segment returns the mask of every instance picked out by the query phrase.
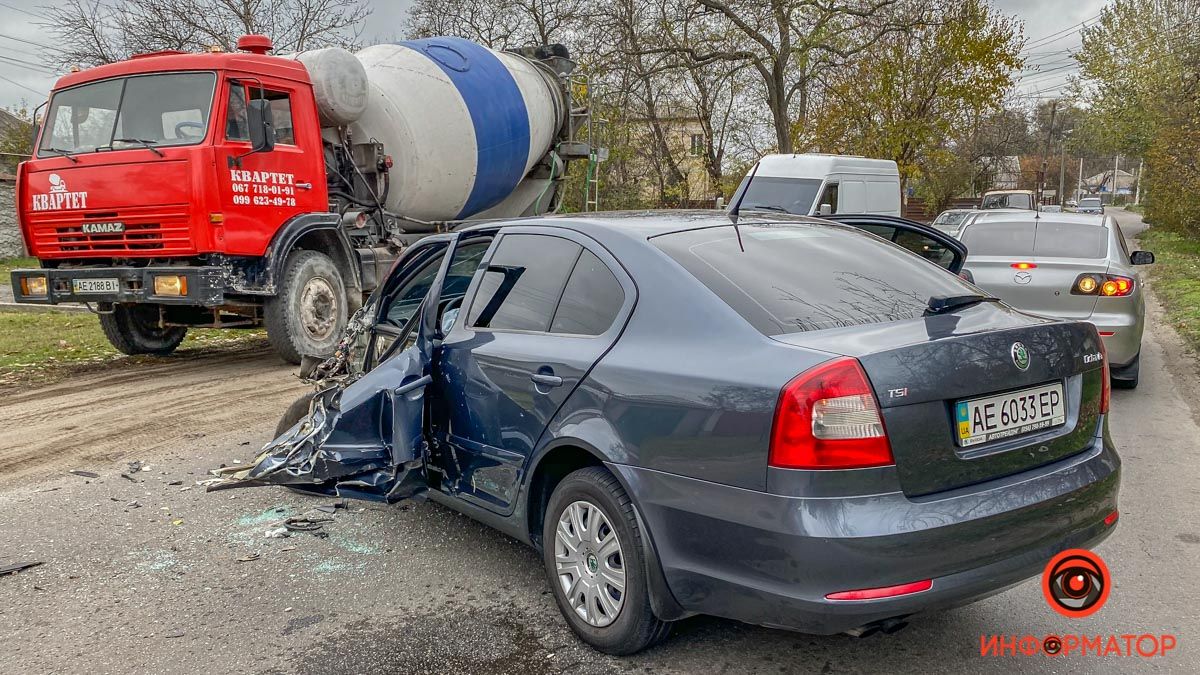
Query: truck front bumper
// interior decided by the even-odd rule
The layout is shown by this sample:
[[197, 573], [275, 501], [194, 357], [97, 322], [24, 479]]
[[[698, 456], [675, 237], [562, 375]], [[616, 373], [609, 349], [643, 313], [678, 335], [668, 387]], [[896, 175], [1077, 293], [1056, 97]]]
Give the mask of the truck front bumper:
[[[20, 269], [12, 272], [11, 277], [14, 300], [18, 303], [52, 305], [63, 303], [146, 303], [213, 307], [225, 304], [225, 269], [213, 266], [193, 267], [168, 266], [164, 267], [124, 267], [41, 269]], [[180, 294], [160, 294], [155, 291], [155, 277], [177, 277]]]

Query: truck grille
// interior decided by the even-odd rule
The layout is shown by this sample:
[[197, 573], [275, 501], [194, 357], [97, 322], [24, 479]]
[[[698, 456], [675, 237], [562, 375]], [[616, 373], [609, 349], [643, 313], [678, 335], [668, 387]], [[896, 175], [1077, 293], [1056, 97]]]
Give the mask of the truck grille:
[[[63, 256], [92, 255], [113, 256], [123, 254], [145, 255], [186, 254], [194, 252], [195, 247], [191, 236], [186, 208], [165, 212], [160, 207], [152, 209], [132, 209], [110, 212], [91, 212], [83, 214], [56, 214], [34, 220], [31, 225], [35, 253]], [[122, 222], [125, 231], [117, 233], [83, 233], [84, 223]]]

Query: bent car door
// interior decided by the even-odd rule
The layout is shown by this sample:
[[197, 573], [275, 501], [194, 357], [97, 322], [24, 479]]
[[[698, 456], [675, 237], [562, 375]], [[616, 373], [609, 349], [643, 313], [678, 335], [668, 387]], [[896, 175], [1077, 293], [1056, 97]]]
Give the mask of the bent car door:
[[299, 486], [308, 490], [348, 497], [394, 502], [425, 490], [427, 450], [425, 390], [430, 383], [433, 317], [458, 241], [458, 235], [432, 245], [438, 248], [413, 257], [410, 264], [399, 266], [390, 277], [378, 301], [367, 303], [375, 311], [365, 357], [368, 372], [350, 383], [327, 388], [314, 396], [309, 415], [281, 436], [267, 444], [251, 465], [220, 470], [223, 482], [210, 486], [209, 490], [272, 484]]
[[510, 227], [502, 231], [464, 301], [469, 307], [445, 336], [434, 375], [436, 389], [445, 396], [436, 403], [446, 409], [433, 415], [433, 439], [454, 455], [445, 463], [449, 488], [465, 500], [505, 515], [513, 510], [521, 478], [540, 436], [562, 405], [593, 366], [616, 340], [637, 296], [633, 282], [612, 255], [585, 235], [558, 228]]

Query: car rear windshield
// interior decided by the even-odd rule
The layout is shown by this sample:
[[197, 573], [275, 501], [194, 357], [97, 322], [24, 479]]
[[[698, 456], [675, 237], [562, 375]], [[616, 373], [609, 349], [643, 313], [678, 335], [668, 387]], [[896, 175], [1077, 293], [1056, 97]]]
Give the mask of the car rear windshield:
[[1079, 202], [1079, 206], [1088, 207], [1096, 207], [1101, 205], [1101, 200], [1092, 198], [1090, 199], [1083, 199]]
[[1107, 232], [1104, 227], [1092, 224], [1072, 223], [1057, 223], [1040, 220], [1035, 224], [1031, 222], [977, 223], [968, 227], [962, 235], [962, 242], [968, 247], [968, 256], [1102, 258], [1107, 254]]
[[853, 228], [813, 224], [757, 224], [739, 226], [741, 240], [732, 226], [683, 231], [654, 237], [651, 242], [682, 266], [763, 334], [771, 335], [901, 320], [921, 316], [931, 297], [971, 294], [978, 292], [944, 270], [895, 245]]

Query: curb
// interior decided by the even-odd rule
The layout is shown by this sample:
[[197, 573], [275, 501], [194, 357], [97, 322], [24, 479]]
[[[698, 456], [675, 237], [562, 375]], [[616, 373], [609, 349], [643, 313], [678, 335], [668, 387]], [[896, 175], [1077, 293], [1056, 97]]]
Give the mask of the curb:
[[0, 310], [7, 311], [46, 312], [60, 312], [77, 313], [90, 311], [85, 307], [79, 306], [57, 305], [47, 305], [25, 304], [10, 302], [4, 302], [0, 301]]

